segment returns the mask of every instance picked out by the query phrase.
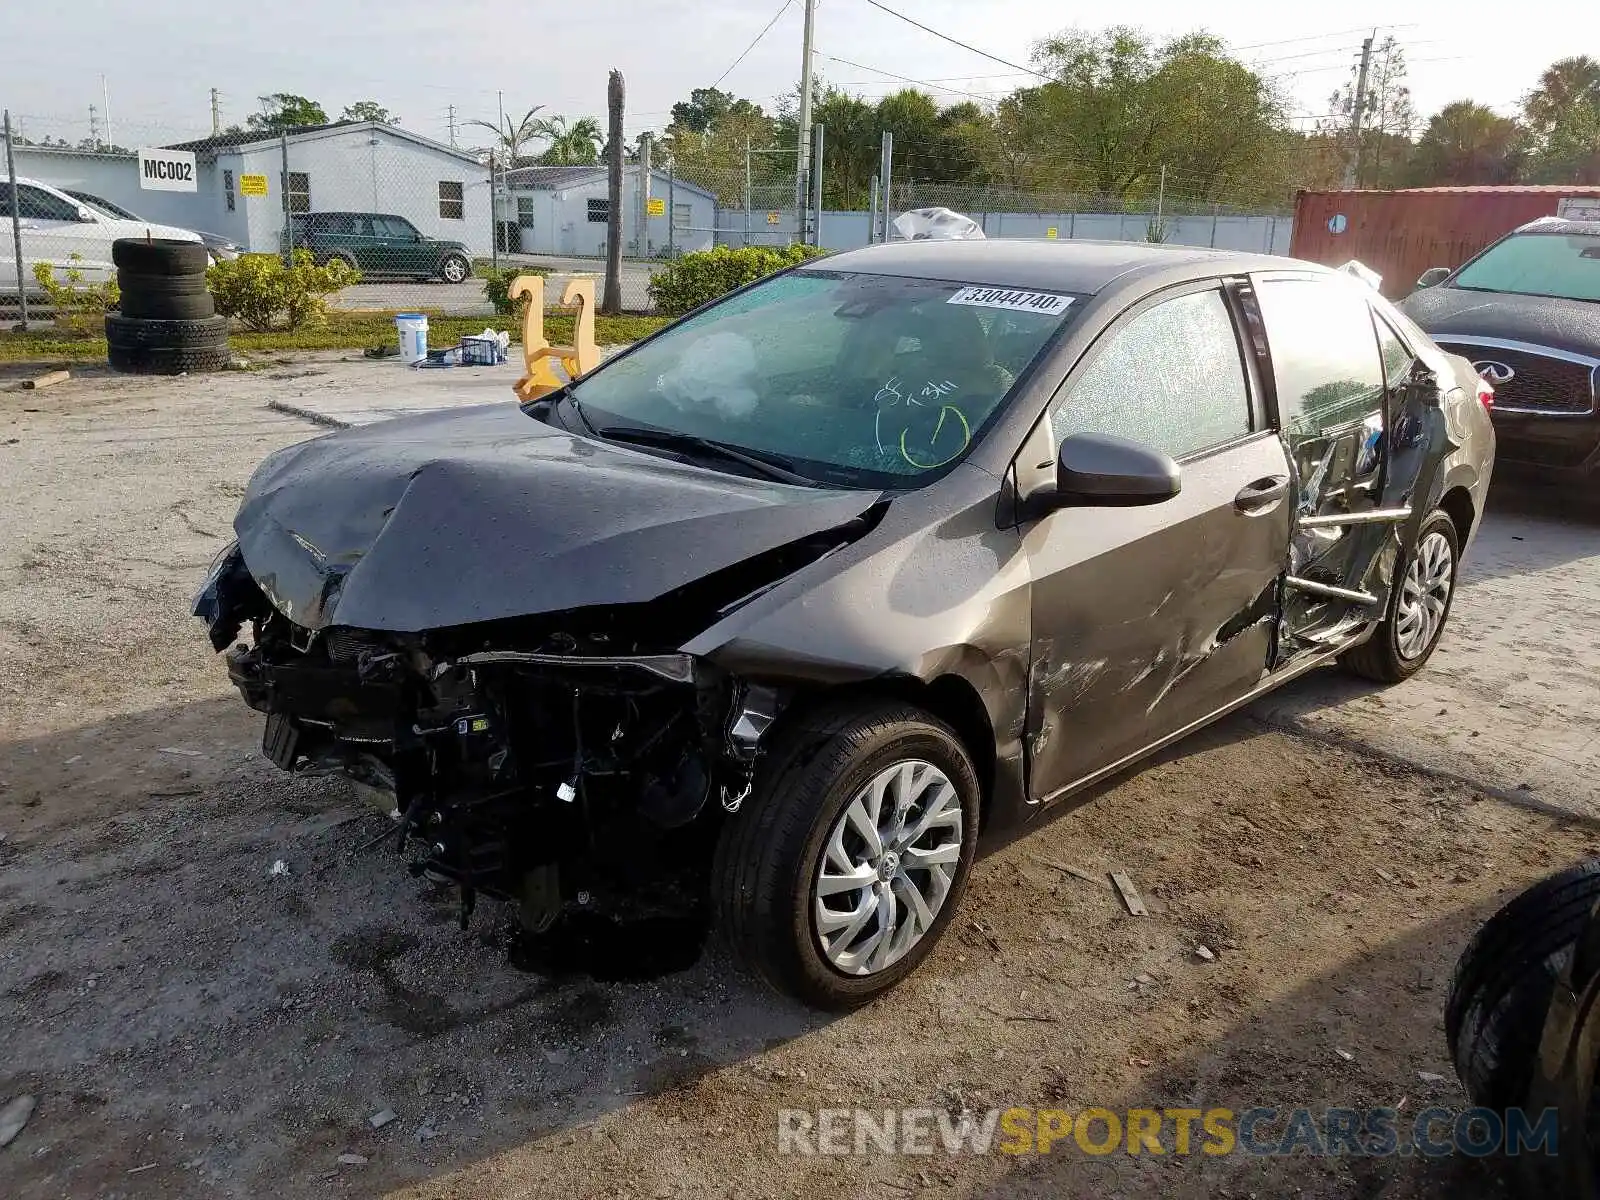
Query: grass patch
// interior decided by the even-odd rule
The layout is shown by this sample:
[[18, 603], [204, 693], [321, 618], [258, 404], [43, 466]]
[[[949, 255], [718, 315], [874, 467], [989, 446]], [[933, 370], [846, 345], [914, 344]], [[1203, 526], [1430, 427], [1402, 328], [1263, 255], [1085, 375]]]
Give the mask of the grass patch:
[[[396, 335], [392, 313], [330, 313], [326, 324], [293, 331], [259, 333], [237, 329], [229, 335], [233, 350], [244, 356], [276, 351], [358, 349], [395, 343]], [[74, 338], [48, 327], [24, 333], [0, 329], [0, 362], [105, 361], [107, 350], [105, 338]], [[463, 335], [480, 333], [486, 326], [509, 329], [514, 343], [520, 340], [520, 325], [503, 319], [483, 316], [429, 316], [429, 345], [436, 348], [454, 345]], [[596, 339], [601, 345], [634, 342], [669, 323], [666, 317], [626, 315], [618, 317], [596, 316]], [[545, 322], [546, 335], [555, 343], [569, 343], [573, 332], [572, 317], [549, 315]]]

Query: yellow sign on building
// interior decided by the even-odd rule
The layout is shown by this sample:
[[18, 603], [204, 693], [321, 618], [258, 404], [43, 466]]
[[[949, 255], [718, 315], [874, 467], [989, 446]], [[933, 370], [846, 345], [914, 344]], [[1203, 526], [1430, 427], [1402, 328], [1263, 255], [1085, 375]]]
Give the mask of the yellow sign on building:
[[652, 217], [661, 216], [665, 214], [665, 200], [658, 197], [650, 197], [647, 201], [647, 209], [648, 215]]
[[780, 222], [780, 214], [774, 210], [767, 213], [767, 223], [770, 225], [778, 225]]
[[1056, 239], [1058, 236], [1058, 227], [1047, 227], [1046, 236], [1049, 239]]
[[268, 196], [268, 176], [264, 174], [240, 174], [239, 179], [239, 190], [241, 195], [248, 196]]

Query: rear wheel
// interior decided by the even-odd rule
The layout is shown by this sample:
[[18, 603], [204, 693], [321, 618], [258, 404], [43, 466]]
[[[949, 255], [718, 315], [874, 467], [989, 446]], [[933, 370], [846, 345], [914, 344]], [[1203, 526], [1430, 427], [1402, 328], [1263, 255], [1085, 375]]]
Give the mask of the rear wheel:
[[1445, 627], [1453, 598], [1459, 555], [1459, 537], [1452, 519], [1442, 509], [1435, 509], [1423, 523], [1414, 545], [1398, 564], [1386, 616], [1367, 642], [1343, 655], [1340, 662], [1353, 673], [1384, 684], [1403, 681], [1418, 672], [1432, 654]]
[[780, 740], [740, 811], [727, 818], [713, 869], [713, 897], [719, 925], [740, 958], [774, 986], [822, 1009], [845, 1010], [864, 1004], [896, 985], [928, 955], [952, 918], [970, 874], [978, 831], [979, 788], [969, 755], [950, 729], [924, 712], [896, 703], [826, 710], [803, 719]]
[[324, 255], [320, 261], [322, 266], [336, 261], [343, 264], [352, 270], [359, 270], [358, 265], [354, 256], [346, 251], [330, 251]]

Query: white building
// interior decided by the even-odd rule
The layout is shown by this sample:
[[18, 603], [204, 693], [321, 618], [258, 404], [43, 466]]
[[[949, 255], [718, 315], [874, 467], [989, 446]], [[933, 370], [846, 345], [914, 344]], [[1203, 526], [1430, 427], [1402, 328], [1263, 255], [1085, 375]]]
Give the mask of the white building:
[[[473, 156], [394, 126], [371, 122], [344, 122], [298, 129], [287, 137], [289, 208], [293, 213], [339, 211], [403, 215], [428, 237], [463, 242], [473, 254], [489, 254], [492, 233], [489, 170]], [[167, 147], [196, 153], [197, 192], [141, 190], [137, 156], [29, 146], [15, 148], [17, 173], [61, 188], [92, 193], [156, 222], [219, 234], [250, 251], [278, 253], [284, 222], [284, 143], [280, 137], [249, 134], [203, 139]], [[245, 194], [249, 182], [265, 186], [266, 195]]]
[[[471, 155], [400, 128], [376, 122], [342, 122], [298, 129], [287, 137], [287, 183], [289, 212], [354, 212], [392, 214], [408, 218], [425, 236], [462, 242], [474, 253], [488, 254], [492, 237], [488, 168]], [[251, 251], [277, 252], [284, 223], [284, 139], [246, 135], [246, 140], [224, 137], [199, 140], [170, 147], [195, 152], [201, 179], [197, 225], [227, 237]], [[267, 195], [247, 195], [248, 184], [265, 178]]]
[[[602, 166], [531, 166], [504, 172], [500, 221], [514, 223], [511, 243], [502, 247], [513, 252], [584, 257], [604, 257], [610, 212], [607, 170]], [[639, 194], [643, 170], [628, 165], [623, 172], [623, 252], [630, 257], [653, 257], [669, 251], [684, 252], [712, 248], [716, 215], [716, 197], [710, 192], [659, 170], [651, 171], [646, 195]], [[660, 212], [648, 216], [653, 200]]]

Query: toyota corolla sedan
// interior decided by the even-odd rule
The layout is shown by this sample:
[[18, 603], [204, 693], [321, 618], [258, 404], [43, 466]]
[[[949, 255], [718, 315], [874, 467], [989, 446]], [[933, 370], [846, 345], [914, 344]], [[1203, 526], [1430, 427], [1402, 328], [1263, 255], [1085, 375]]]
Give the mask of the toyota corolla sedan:
[[1292, 678], [1334, 661], [1376, 681], [1399, 682], [1423, 667], [1445, 629], [1460, 559], [1476, 533], [1494, 456], [1485, 382], [1371, 290], [1343, 274], [1284, 259], [1139, 244], [924, 240], [836, 254], [755, 283], [678, 321], [566, 387], [523, 406], [497, 404], [338, 432], [277, 453], [260, 466], [195, 605], [245, 702], [266, 715], [264, 753], [287, 772], [343, 772], [390, 813], [414, 873], [459, 887], [464, 922], [479, 894], [513, 904], [529, 931], [548, 931], [579, 898], [597, 908], [678, 897], [709, 910], [740, 957], [776, 986], [822, 1008], [850, 1008], [883, 993], [919, 965], [952, 921], [983, 841], [1042, 819], [1079, 791]]

